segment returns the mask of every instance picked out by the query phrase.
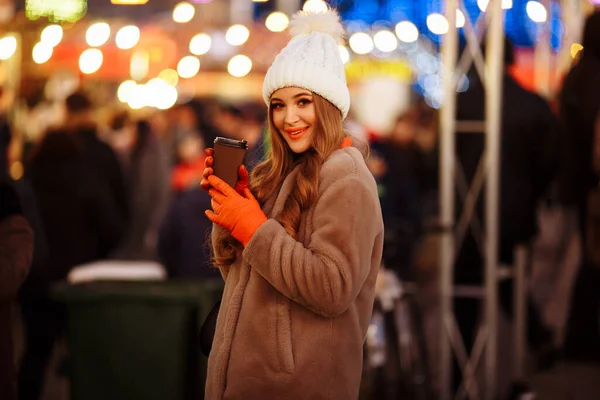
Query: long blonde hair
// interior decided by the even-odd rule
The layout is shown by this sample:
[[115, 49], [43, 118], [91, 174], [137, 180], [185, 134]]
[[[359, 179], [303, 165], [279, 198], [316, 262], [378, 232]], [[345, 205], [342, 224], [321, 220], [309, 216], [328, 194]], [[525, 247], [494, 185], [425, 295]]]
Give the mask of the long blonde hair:
[[[256, 166], [251, 175], [251, 190], [261, 205], [274, 195], [283, 181], [294, 168], [298, 166], [299, 170], [296, 176], [292, 191], [286, 200], [283, 209], [275, 218], [293, 238], [297, 236], [302, 213], [310, 208], [317, 199], [319, 184], [319, 174], [323, 163], [335, 150], [339, 149], [345, 136], [340, 110], [321, 96], [313, 92], [313, 99], [316, 116], [312, 148], [301, 154], [294, 154], [274, 125], [272, 116], [273, 110], [269, 107], [268, 113], [269, 135], [271, 146], [270, 150], [265, 161]], [[214, 242], [214, 262], [216, 266], [230, 265], [235, 261], [237, 249], [241, 248], [241, 244], [234, 239], [228, 231], [224, 231]]]

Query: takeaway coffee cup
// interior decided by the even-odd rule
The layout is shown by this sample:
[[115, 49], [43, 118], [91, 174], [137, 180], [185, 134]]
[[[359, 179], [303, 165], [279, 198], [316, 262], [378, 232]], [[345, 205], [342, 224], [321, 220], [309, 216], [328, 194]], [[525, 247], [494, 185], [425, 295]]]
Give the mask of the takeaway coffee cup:
[[237, 181], [238, 172], [239, 166], [243, 164], [246, 152], [247, 152], [247, 141], [243, 140], [235, 140], [221, 137], [217, 137], [214, 141], [214, 162], [213, 166], [214, 174], [232, 187], [234, 187]]

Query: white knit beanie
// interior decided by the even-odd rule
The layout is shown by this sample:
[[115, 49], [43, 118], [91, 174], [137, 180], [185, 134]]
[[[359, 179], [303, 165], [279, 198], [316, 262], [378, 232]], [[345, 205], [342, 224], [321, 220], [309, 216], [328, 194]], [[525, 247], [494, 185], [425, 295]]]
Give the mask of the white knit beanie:
[[341, 111], [343, 120], [347, 116], [350, 106], [350, 96], [346, 81], [344, 66], [338, 46], [344, 35], [344, 30], [340, 22], [339, 16], [335, 10], [329, 10], [325, 12], [316, 13], [300, 11], [294, 15], [290, 24], [290, 31], [292, 38], [285, 48], [278, 54], [266, 75], [263, 86], [263, 97], [268, 106], [272, 94], [279, 89], [287, 87], [300, 87], [311, 91], [323, 97], [333, 104]]

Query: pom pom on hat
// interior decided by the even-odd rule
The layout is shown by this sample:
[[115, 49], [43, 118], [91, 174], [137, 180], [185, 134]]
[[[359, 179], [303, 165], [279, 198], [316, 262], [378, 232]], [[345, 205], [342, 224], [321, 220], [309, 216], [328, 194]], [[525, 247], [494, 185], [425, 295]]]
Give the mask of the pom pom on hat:
[[266, 75], [263, 86], [263, 98], [268, 105], [271, 95], [279, 89], [287, 87], [300, 87], [311, 91], [323, 97], [336, 106], [342, 112], [342, 119], [347, 116], [350, 106], [350, 96], [346, 81], [344, 66], [338, 47], [345, 35], [338, 13], [333, 10], [322, 12], [300, 11], [293, 16], [289, 31], [292, 37], [289, 43], [278, 55]]
[[343, 39], [345, 35], [344, 29], [340, 22], [340, 18], [336, 11], [329, 10], [325, 12], [300, 11], [293, 16], [289, 26], [289, 31], [292, 36], [296, 36], [318, 32], [328, 34], [333, 37], [336, 43], [340, 43]]

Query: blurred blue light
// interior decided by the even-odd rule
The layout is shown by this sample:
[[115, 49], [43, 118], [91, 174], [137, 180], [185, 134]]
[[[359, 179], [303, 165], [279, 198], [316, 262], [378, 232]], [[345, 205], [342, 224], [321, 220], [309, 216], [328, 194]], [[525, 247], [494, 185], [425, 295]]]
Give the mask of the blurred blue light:
[[[428, 0], [424, 1], [406, 0], [324, 0], [332, 7], [339, 11], [343, 20], [363, 21], [370, 25], [381, 20], [389, 21], [393, 25], [402, 20], [409, 20], [415, 24], [422, 36], [427, 36], [433, 43], [440, 44], [443, 37], [430, 32], [426, 24], [427, 16], [432, 13], [443, 13], [445, 0]], [[524, 47], [534, 47], [540, 26], [531, 21], [526, 12], [526, 5], [528, 0], [513, 0], [513, 7], [505, 12], [505, 28], [507, 36], [515, 46]], [[549, 14], [549, 27], [551, 31], [551, 45], [556, 52], [560, 47], [564, 29], [561, 20], [560, 4], [553, 1]], [[477, 4], [477, 0], [463, 0], [465, 17], [469, 19], [474, 26], [482, 13]], [[266, 13], [273, 11], [274, 0], [264, 3], [255, 3], [255, 18], [264, 17]], [[464, 31], [460, 29], [461, 40], [464, 40]]]

